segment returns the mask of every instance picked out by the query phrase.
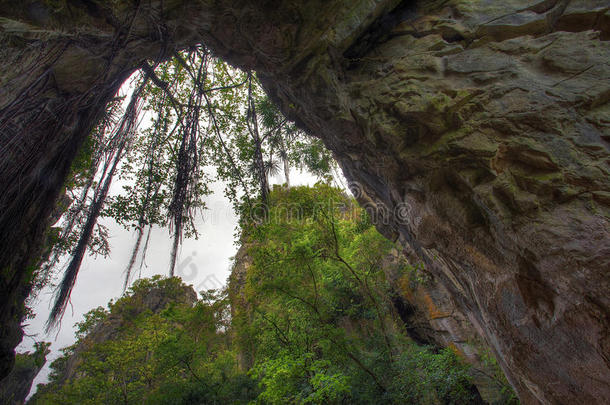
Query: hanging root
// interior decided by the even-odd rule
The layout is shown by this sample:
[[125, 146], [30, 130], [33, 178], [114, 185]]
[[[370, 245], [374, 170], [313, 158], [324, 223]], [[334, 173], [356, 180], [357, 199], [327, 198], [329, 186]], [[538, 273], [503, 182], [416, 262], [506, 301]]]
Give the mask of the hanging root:
[[[173, 278], [178, 248], [181, 242], [184, 226], [184, 219], [194, 218], [195, 202], [197, 196], [200, 173], [200, 130], [199, 126], [200, 112], [204, 99], [204, 93], [199, 90], [198, 86], [193, 86], [189, 97], [181, 132], [180, 142], [176, 165], [176, 174], [172, 200], [169, 206], [170, 225], [173, 231], [173, 243], [170, 258], [169, 276]], [[195, 82], [204, 83], [207, 72], [208, 57], [205, 53], [200, 59]], [[192, 53], [190, 57], [192, 63], [196, 61], [197, 55]]]
[[[130, 259], [125, 271], [125, 278], [123, 288], [123, 292], [125, 292], [130, 283], [131, 275], [134, 266], [139, 252], [144, 233], [149, 207], [152, 199], [156, 197], [159, 191], [161, 184], [157, 182], [156, 184], [153, 176], [154, 168], [158, 162], [160, 157], [159, 148], [162, 142], [162, 138], [167, 129], [167, 112], [161, 111], [158, 115], [154, 125], [153, 140], [148, 146], [144, 167], [148, 170], [146, 178], [146, 192], [140, 210], [137, 227], [137, 238], [132, 251]], [[151, 228], [149, 228], [147, 237], [142, 254], [142, 261], [140, 266], [141, 271], [149, 241]]]
[[58, 326], [64, 314], [82, 262], [98, 219], [102, 209], [119, 162], [127, 145], [129, 140], [135, 132], [140, 111], [140, 95], [149, 77], [145, 77], [144, 81], [133, 94], [125, 113], [113, 137], [113, 145], [111, 149], [98, 186], [94, 195], [94, 200], [89, 210], [86, 222], [76, 246], [72, 253], [72, 258], [67, 267], [62, 280], [56, 292], [54, 304], [46, 324], [46, 331], [48, 332]]

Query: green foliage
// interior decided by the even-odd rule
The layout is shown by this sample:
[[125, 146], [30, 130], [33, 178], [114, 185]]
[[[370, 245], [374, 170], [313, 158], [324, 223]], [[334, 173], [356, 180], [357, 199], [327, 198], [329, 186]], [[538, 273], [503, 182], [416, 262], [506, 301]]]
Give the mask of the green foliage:
[[[52, 365], [54, 372], [50, 386], [41, 388], [36, 404], [186, 404], [190, 403], [223, 404], [371, 404], [375, 403], [470, 404], [475, 400], [467, 368], [452, 351], [417, 346], [407, 338], [388, 298], [390, 294], [383, 270], [383, 263], [394, 245], [377, 233], [366, 213], [341, 191], [324, 184], [313, 187], [276, 188], [270, 195], [269, 219], [256, 223], [244, 221], [243, 238], [249, 264], [243, 282], [232, 281], [229, 291], [206, 291], [194, 306], [183, 300], [185, 288], [177, 278], [140, 280], [108, 310], [93, 309], [78, 326], [78, 343]], [[63, 383], [60, 378], [67, 368], [68, 356], [76, 353], [81, 360], [73, 378]], [[145, 310], [149, 297], [159, 296], [161, 290], [168, 304], [156, 311]], [[116, 333], [106, 340], [96, 338], [107, 325], [115, 325]]]
[[17, 353], [15, 359], [15, 364], [14, 368], [15, 372], [19, 372], [19, 370], [28, 369], [40, 369], [45, 363], [47, 354], [50, 352], [49, 347], [52, 343], [44, 342], [36, 342], [34, 345], [34, 353], [25, 352], [27, 353]]
[[[78, 342], [52, 364], [51, 384], [40, 387], [32, 403], [41, 404], [129, 404], [133, 403], [164, 404], [206, 403], [245, 403], [255, 395], [256, 386], [253, 381], [237, 368], [236, 354], [229, 347], [230, 338], [226, 329], [228, 302], [223, 294], [211, 293], [212, 299], [198, 301], [194, 305], [179, 298], [188, 290], [177, 278], [156, 278], [137, 281], [124, 297], [109, 305], [109, 311], [98, 308], [90, 311], [78, 326]], [[145, 306], [150, 295], [160, 296], [169, 303], [155, 312]], [[71, 355], [78, 355], [80, 360], [72, 372], [73, 378], [64, 381]], [[101, 338], [110, 334], [110, 339]]]
[[262, 391], [256, 403], [284, 404], [303, 403], [329, 404], [412, 403], [444, 403], [469, 404], [475, 399], [467, 368], [450, 350], [439, 351], [416, 346], [406, 338], [387, 298], [390, 294], [382, 266], [394, 245], [376, 232], [366, 213], [340, 191], [324, 184], [313, 187], [276, 188], [272, 194], [268, 221], [247, 227], [248, 253], [252, 260], [242, 293], [246, 301], [234, 308], [233, 326], [236, 334], [236, 343], [252, 364], [251, 375], [258, 380]]
[[418, 285], [428, 285], [431, 281], [431, 277], [429, 273], [425, 271], [425, 265], [421, 262], [413, 265], [405, 261], [402, 265], [402, 273], [408, 275], [411, 290], [417, 289]]
[[76, 336], [78, 340], [82, 340], [88, 334], [93, 331], [94, 327], [100, 323], [107, 318], [108, 312], [104, 308], [100, 306], [84, 314], [84, 321], [79, 322], [75, 325], [76, 329]]
[[34, 352], [16, 353], [14, 366], [9, 374], [0, 381], [0, 404], [21, 404], [28, 392], [32, 380], [43, 366], [46, 361], [46, 357], [50, 351], [48, 349], [51, 343], [43, 342], [36, 342], [34, 346]]
[[[105, 116], [86, 141], [74, 163], [65, 187], [66, 195], [56, 209], [62, 216], [61, 227], [49, 233], [48, 242], [51, 252], [45, 257], [35, 280], [36, 291], [51, 283], [53, 272], [67, 255], [80, 258], [86, 249], [91, 254], [108, 255], [110, 248], [107, 228], [97, 223], [98, 216], [110, 218], [127, 229], [135, 231], [136, 239], [126, 271], [125, 289], [129, 284], [131, 272], [141, 252], [141, 264], [148, 244], [145, 235], [155, 226], [167, 228], [175, 239], [171, 249], [169, 275], [173, 274], [177, 250], [183, 237], [198, 237], [195, 218], [206, 208], [205, 197], [211, 193], [210, 184], [214, 181], [224, 182], [225, 193], [237, 211], [250, 211], [257, 202], [267, 200], [269, 176], [279, 172], [281, 162], [286, 184], [289, 180], [291, 167], [306, 168], [321, 178], [328, 178], [335, 163], [320, 141], [306, 135], [286, 119], [265, 94], [253, 73], [239, 71], [213, 56], [204, 46], [197, 46], [176, 54], [166, 62], [143, 69], [131, 82], [133, 109], [125, 108], [125, 97], [116, 97], [108, 106]], [[116, 176], [122, 181], [121, 190], [108, 196], [100, 192], [107, 179], [111, 181]], [[125, 116], [131, 123], [142, 122], [142, 126], [125, 129]], [[96, 223], [90, 232], [84, 233], [88, 219]], [[115, 157], [120, 163], [115, 171], [109, 168]], [[71, 272], [77, 274], [79, 264]], [[118, 137], [128, 142], [117, 142]]]
[[500, 388], [500, 395], [502, 399], [502, 403], [510, 405], [517, 405], [520, 403], [514, 391], [493, 354], [488, 348], [486, 348], [478, 351], [481, 355], [482, 365], [493, 371], [490, 376]]
[[428, 404], [433, 403], [456, 404], [467, 404], [472, 403], [474, 399], [467, 366], [460, 362], [457, 356], [449, 349], [443, 349], [438, 352], [428, 349], [410, 345], [401, 355], [394, 365], [395, 375], [389, 391], [394, 395], [394, 401], [401, 403], [409, 403]]

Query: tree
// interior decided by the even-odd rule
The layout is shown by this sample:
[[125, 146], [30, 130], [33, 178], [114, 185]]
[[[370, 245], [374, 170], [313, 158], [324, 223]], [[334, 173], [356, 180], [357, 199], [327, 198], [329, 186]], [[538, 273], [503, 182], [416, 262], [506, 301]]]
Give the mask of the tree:
[[[276, 188], [270, 195], [270, 221], [246, 227], [244, 237], [252, 263], [247, 272], [245, 285], [232, 287], [234, 296], [245, 296], [243, 301], [236, 300], [233, 323], [239, 347], [250, 359], [253, 374], [261, 386], [260, 403], [405, 403], [447, 403], [470, 404], [480, 399], [471, 384], [467, 366], [461, 363], [452, 352], [419, 347], [408, 339], [388, 298], [391, 294], [385, 278], [384, 261], [394, 246], [374, 229], [366, 212], [338, 190], [323, 184], [319, 184], [312, 188], [298, 187], [287, 189]], [[426, 383], [410, 384], [420, 380]]]
[[[471, 404], [479, 399], [470, 382], [467, 366], [451, 351], [417, 346], [408, 337], [392, 308], [384, 275], [383, 260], [394, 246], [374, 230], [365, 212], [339, 190], [322, 183], [314, 187], [276, 187], [270, 194], [269, 221], [250, 224], [244, 231], [243, 240], [248, 259], [241, 255], [247, 273], [241, 281], [232, 279], [228, 291], [206, 291], [195, 304], [183, 297], [189, 289], [176, 278], [139, 279], [122, 298], [105, 310], [95, 309], [78, 326], [79, 342], [66, 351], [67, 356], [54, 362], [52, 382], [36, 395], [35, 404], [117, 403], [132, 404], [144, 402], [154, 404], [208, 403], [315, 404], [428, 403]], [[151, 297], [166, 297], [158, 304], [150, 306]], [[78, 364], [67, 377], [67, 363]]]
[[[78, 326], [78, 341], [52, 364], [51, 382], [47, 386], [41, 385], [38, 392], [32, 399], [33, 404], [138, 404], [143, 402], [153, 404], [205, 403], [246, 403], [254, 391], [254, 384], [242, 373], [238, 371], [235, 356], [230, 350], [227, 329], [227, 300], [222, 294], [211, 291], [204, 294], [205, 298], [194, 303], [183, 296], [195, 293], [177, 278], [157, 278], [140, 280], [120, 300], [109, 305], [108, 311], [97, 309], [90, 312]], [[67, 362], [73, 364], [76, 369], [66, 369]]]
[[[96, 223], [99, 217], [109, 217], [136, 233], [136, 240], [125, 273], [124, 290], [128, 286], [139, 255], [142, 266], [152, 226], [168, 227], [173, 238], [170, 256], [169, 274], [173, 275], [179, 245], [183, 236], [198, 236], [194, 218], [206, 207], [202, 197], [209, 195], [210, 167], [214, 167], [219, 179], [226, 183], [226, 193], [236, 209], [252, 212], [255, 202], [266, 210], [269, 189], [268, 178], [275, 154], [281, 156], [287, 181], [290, 164], [310, 168], [320, 176], [328, 176], [332, 165], [330, 156], [316, 141], [300, 132], [265, 97], [254, 75], [236, 70], [212, 56], [204, 46], [198, 46], [174, 55], [169, 61], [151, 66], [146, 64], [132, 82], [132, 93], [123, 115], [119, 119], [120, 97], [107, 112], [107, 118], [97, 127], [72, 170], [72, 176], [65, 187], [67, 194], [78, 195], [64, 211], [63, 227], [53, 241], [52, 253], [38, 272], [36, 284], [40, 288], [50, 281], [53, 267], [58, 265], [65, 254], [71, 254], [62, 282], [57, 291], [55, 305], [47, 327], [52, 328], [61, 318], [77, 276], [80, 264], [86, 252], [108, 254], [107, 230]], [[124, 183], [122, 194], [109, 196], [108, 192], [115, 175]], [[141, 120], [149, 121], [149, 126], [139, 127]], [[303, 152], [308, 148], [316, 153]]]

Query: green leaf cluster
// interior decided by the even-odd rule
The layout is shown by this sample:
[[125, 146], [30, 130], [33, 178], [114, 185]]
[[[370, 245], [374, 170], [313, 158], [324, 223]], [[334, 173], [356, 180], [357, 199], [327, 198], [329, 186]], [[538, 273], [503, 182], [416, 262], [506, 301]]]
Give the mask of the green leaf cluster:
[[[384, 264], [395, 245], [376, 231], [364, 210], [340, 190], [321, 183], [313, 187], [276, 187], [270, 195], [269, 217], [263, 222], [247, 222], [242, 235], [243, 246], [226, 291], [202, 291], [202, 297], [194, 305], [183, 299], [185, 288], [177, 278], [140, 280], [120, 299], [106, 309], [96, 308], [78, 326], [78, 343], [52, 365], [55, 372], [50, 385], [40, 388], [34, 403], [39, 404], [332, 404], [470, 404], [477, 400], [466, 365], [451, 351], [419, 346], [410, 340], [388, 297], [392, 295], [384, 273]], [[162, 290], [168, 304], [158, 311], [147, 310], [147, 303]], [[100, 339], [108, 325], [116, 327], [110, 338]], [[68, 369], [73, 368], [70, 379], [62, 381]], [[80, 359], [74, 367], [74, 356]]]
[[[228, 301], [223, 293], [208, 293], [208, 301], [201, 300], [194, 303], [181, 299], [188, 289], [178, 278], [156, 278], [140, 280], [117, 302], [109, 304], [109, 309], [96, 308], [87, 314], [83, 322], [77, 324], [78, 342], [65, 350], [64, 355], [52, 363], [51, 383], [40, 386], [30, 403], [39, 404], [132, 404], [245, 403], [255, 395], [256, 385], [246, 374], [238, 369], [235, 352], [230, 349], [230, 337], [227, 331]], [[153, 311], [148, 307], [151, 295], [162, 297], [166, 305]]]
[[232, 285], [234, 298], [232, 324], [235, 331], [235, 342], [250, 369], [250, 375], [258, 381], [261, 392], [254, 402], [264, 404], [349, 404], [406, 403], [435, 404], [439, 403], [470, 404], [477, 399], [465, 364], [451, 351], [419, 346], [410, 340], [389, 299], [393, 295], [384, 273], [385, 262], [395, 245], [377, 233], [366, 212], [341, 191], [323, 183], [312, 187], [276, 188], [271, 195], [268, 221], [247, 227], [243, 238], [251, 263], [247, 269], [244, 286]]

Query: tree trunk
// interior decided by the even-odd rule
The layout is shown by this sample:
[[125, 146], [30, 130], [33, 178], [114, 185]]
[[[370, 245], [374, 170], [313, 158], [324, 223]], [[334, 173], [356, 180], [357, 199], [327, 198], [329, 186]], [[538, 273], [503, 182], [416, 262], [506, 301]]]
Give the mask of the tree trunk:
[[289, 188], [290, 188], [290, 167], [289, 163], [287, 159], [282, 159], [284, 172], [286, 187]]
[[0, 7], [1, 22], [0, 177], [0, 290], [2, 375], [10, 368], [7, 362], [20, 337], [18, 325], [29, 276], [49, 216], [76, 151], [121, 83], [145, 59], [163, 58], [175, 50], [200, 41], [233, 64], [256, 71], [265, 88], [283, 112], [312, 134], [321, 137], [338, 159], [347, 179], [353, 182], [359, 201], [378, 213], [377, 226], [386, 236], [396, 238], [446, 286], [458, 307], [490, 345], [524, 403], [610, 403], [610, 276], [610, 193], [608, 164], [610, 71], [610, 21], [605, 0], [527, 2], [523, 0], [378, 1], [314, 0], [305, 2], [205, 1], [174, 1], [163, 10], [161, 1], [142, 2], [137, 10], [97, 1], [54, 2], [56, 9], [41, 1], [4, 1]]
[[286, 141], [283, 136], [280, 136], [280, 146], [281, 148], [280, 153], [280, 157], [282, 160], [286, 186], [288, 188], [290, 188], [290, 163], [288, 159], [288, 157], [286, 145]]

